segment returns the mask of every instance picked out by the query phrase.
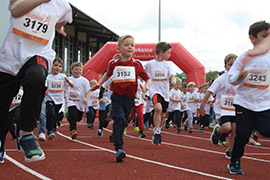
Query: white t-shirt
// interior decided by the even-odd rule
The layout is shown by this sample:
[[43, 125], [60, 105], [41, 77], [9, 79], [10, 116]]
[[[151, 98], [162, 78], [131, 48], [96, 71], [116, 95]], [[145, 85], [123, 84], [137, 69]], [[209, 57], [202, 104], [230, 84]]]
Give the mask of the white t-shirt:
[[[172, 112], [178, 110], [180, 111], [181, 103], [179, 102], [174, 102], [170, 100], [169, 103], [168, 108], [168, 112]], [[173, 90], [172, 88], [169, 94], [170, 98], [177, 99], [175, 100], [180, 100], [181, 98], [181, 91], [179, 90], [177, 90], [173, 88]]]
[[108, 92], [107, 92], [106, 96], [103, 97], [103, 98], [105, 101], [105, 107], [110, 104], [111, 104], [111, 99], [112, 91], [110, 89], [111, 84], [113, 80], [113, 76], [111, 76], [107, 81], [102, 84], [102, 87], [106, 89], [107, 88], [108, 88]]
[[65, 79], [66, 75], [62, 73], [60, 73], [56, 75], [49, 74], [46, 79], [47, 88], [48, 92], [48, 95], [45, 96], [45, 102], [49, 101], [53, 101], [56, 105], [63, 104], [64, 102], [64, 91], [69, 85]]
[[[239, 105], [245, 108], [253, 111], [258, 112], [270, 109], [270, 86], [269, 88], [270, 82], [270, 53], [268, 52], [262, 55], [256, 56], [251, 59], [244, 65], [242, 61], [246, 53], [241, 54], [236, 60], [228, 73], [230, 83], [235, 84], [233, 85], [239, 84], [236, 91], [237, 92], [234, 98], [234, 104]], [[249, 73], [245, 79], [241, 81], [237, 80], [239, 73], [243, 70], [248, 70]]]
[[172, 67], [171, 67], [169, 63], [168, 63], [164, 60], [160, 62], [154, 59], [146, 63], [144, 67], [146, 71], [149, 76], [151, 81], [151, 85], [149, 89], [149, 93], [151, 98], [152, 98], [154, 94], [158, 93], [159, 94], [163, 97], [165, 101], [169, 102], [169, 90], [170, 92], [169, 85], [169, 79], [171, 76], [176, 74]]
[[186, 94], [185, 98], [187, 110], [189, 110], [193, 113], [196, 113], [197, 109], [197, 103], [198, 105], [197, 101], [196, 101], [192, 98], [195, 97], [197, 99], [199, 99], [199, 94], [196, 92], [190, 93], [190, 92]]
[[53, 40], [55, 35], [55, 24], [59, 22], [68, 21], [70, 24], [72, 21], [72, 10], [69, 4], [66, 0], [51, 0], [50, 2], [42, 4], [32, 10], [28, 13], [18, 18], [10, 17], [10, 26], [7, 34], [3, 42], [2, 46], [0, 50], [0, 71], [16, 76], [19, 71], [22, 67], [29, 59], [35, 55], [41, 56], [47, 59], [49, 65], [48, 69], [50, 69], [52, 62], [55, 57], [55, 53], [52, 47]]
[[[212, 95], [210, 95], [210, 96], [207, 103], [205, 105], [205, 112], [208, 116], [210, 112], [210, 101], [211, 103], [214, 99]], [[200, 99], [202, 100], [204, 98], [205, 94], [204, 93], [200, 93]], [[198, 103], [198, 109], [200, 104], [201, 103]]]
[[67, 107], [73, 106], [77, 106], [75, 107], [82, 112], [87, 112], [88, 110], [87, 105], [84, 104], [83, 101], [87, 92], [90, 91], [90, 84], [88, 80], [82, 76], [78, 78], [75, 78], [72, 76], [68, 79], [74, 83], [74, 87], [72, 87], [68, 86], [67, 89], [66, 93]]
[[100, 90], [98, 89], [94, 90], [96, 91], [91, 91], [90, 93], [90, 97], [88, 103], [88, 107], [92, 106], [96, 111], [99, 107], [99, 101], [98, 97], [99, 99], [99, 94]]
[[232, 102], [236, 93], [236, 90], [237, 86], [234, 86], [229, 83], [229, 79], [228, 72], [227, 72], [223, 74], [216, 79], [208, 90], [209, 91], [216, 94], [216, 98], [215, 103], [214, 110], [217, 118], [220, 118], [222, 116], [235, 116], [235, 109]]

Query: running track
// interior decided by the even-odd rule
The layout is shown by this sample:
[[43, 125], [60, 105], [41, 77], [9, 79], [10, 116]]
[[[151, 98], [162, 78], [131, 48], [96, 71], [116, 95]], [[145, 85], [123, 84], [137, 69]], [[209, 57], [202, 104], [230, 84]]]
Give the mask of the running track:
[[227, 171], [226, 167], [229, 162], [225, 157], [225, 153], [226, 147], [216, 146], [212, 145], [209, 140], [211, 129], [201, 133], [195, 128], [192, 134], [183, 130], [177, 135], [175, 128], [171, 127], [168, 130], [163, 128], [162, 137], [162, 145], [158, 147], [152, 145], [151, 138], [153, 134], [152, 130], [145, 130], [146, 138], [141, 139], [137, 138], [138, 133], [133, 131], [131, 124], [127, 129], [127, 134], [124, 139], [125, 141], [124, 150], [128, 153], [123, 163], [115, 163], [114, 145], [109, 142], [109, 136], [111, 132], [111, 124], [103, 132], [103, 137], [97, 137], [98, 120], [96, 120], [94, 130], [89, 130], [83, 120], [77, 124], [79, 135], [77, 140], [71, 140], [69, 135], [68, 122], [64, 120], [64, 124], [59, 128], [55, 140], [42, 142], [40, 143], [46, 155], [46, 160], [33, 163], [24, 163], [23, 153], [16, 150], [14, 142], [9, 133], [6, 143], [6, 154], [5, 163], [0, 165], [0, 180], [11, 179], [29, 180], [34, 179], [76, 179], [118, 179], [171, 179], [198, 179], [202, 180], [207, 179], [258, 179], [263, 180], [269, 179], [270, 161], [270, 139], [261, 138], [262, 146], [258, 147], [256, 146], [248, 145], [245, 150], [245, 156], [242, 160], [242, 167], [244, 171], [245, 175], [230, 175]]

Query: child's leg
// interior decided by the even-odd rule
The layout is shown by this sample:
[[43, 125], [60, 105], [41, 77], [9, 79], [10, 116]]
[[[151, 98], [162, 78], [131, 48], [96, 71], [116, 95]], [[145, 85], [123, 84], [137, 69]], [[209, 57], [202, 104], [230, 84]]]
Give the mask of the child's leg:
[[56, 113], [55, 110], [54, 103], [51, 101], [47, 101], [46, 104], [46, 112], [47, 120], [46, 125], [48, 132], [48, 134], [53, 132], [55, 127], [54, 127], [56, 123], [55, 120]]
[[142, 104], [138, 106], [136, 106], [134, 107], [137, 115], [138, 126], [140, 131], [143, 131], [144, 130], [144, 126], [143, 111], [143, 104]]
[[68, 118], [67, 118], [70, 124], [70, 131], [76, 130], [77, 128], [76, 129], [77, 116], [78, 118], [77, 110], [76, 106], [71, 106], [69, 107], [68, 108]]

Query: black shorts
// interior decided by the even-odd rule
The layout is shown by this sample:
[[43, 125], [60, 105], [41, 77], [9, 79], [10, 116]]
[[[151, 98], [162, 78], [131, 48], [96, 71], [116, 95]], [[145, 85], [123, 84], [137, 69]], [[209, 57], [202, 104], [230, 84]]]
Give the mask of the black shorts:
[[222, 125], [228, 122], [232, 123], [236, 123], [235, 118], [235, 116], [223, 116], [219, 119], [221, 120], [220, 125]]
[[162, 111], [164, 114], [167, 110], [168, 106], [168, 102], [166, 101], [165, 100], [160, 94], [154, 94], [153, 99], [152, 97], [153, 104], [160, 103], [162, 107]]

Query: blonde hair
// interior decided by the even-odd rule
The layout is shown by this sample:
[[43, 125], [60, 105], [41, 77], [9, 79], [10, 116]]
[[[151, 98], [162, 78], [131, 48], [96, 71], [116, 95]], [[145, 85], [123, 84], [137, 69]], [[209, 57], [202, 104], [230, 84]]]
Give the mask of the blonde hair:
[[230, 53], [232, 54], [228, 54], [225, 58], [224, 61], [225, 67], [227, 63], [232, 59], [237, 59], [238, 56], [234, 54]]
[[75, 67], [83, 67], [83, 64], [80, 62], [73, 62], [71, 65], [71, 69], [73, 69]]
[[122, 36], [118, 38], [118, 42], [117, 43], [118, 47], [120, 47], [123, 41], [128, 38], [132, 38], [134, 41], [134, 38], [130, 35], [125, 35], [123, 36]]
[[196, 83], [194, 82], [189, 82], [187, 86], [188, 87], [192, 86], [192, 85], [196, 87]]
[[182, 81], [179, 77], [178, 77], [176, 77], [176, 82], [180, 82], [181, 85]]

